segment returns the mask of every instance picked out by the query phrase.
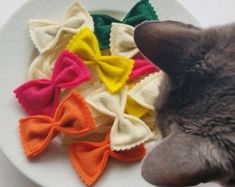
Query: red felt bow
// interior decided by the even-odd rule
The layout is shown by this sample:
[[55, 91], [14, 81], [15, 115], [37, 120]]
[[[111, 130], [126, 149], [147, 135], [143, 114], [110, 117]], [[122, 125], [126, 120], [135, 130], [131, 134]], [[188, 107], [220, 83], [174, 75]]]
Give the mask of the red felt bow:
[[14, 92], [19, 101], [28, 114], [33, 115], [39, 114], [48, 115], [52, 115], [59, 102], [59, 97], [61, 88], [71, 88], [77, 86], [83, 82], [88, 80], [92, 77], [86, 65], [74, 54], [64, 50], [60, 55], [57, 60], [55, 64], [51, 80], [43, 79], [33, 80], [26, 83], [17, 88]]
[[139, 77], [143, 75], [149, 74], [155, 72], [159, 72], [160, 70], [160, 69], [148, 60], [145, 58], [139, 53], [133, 58], [135, 62], [134, 65], [132, 72], [129, 77], [129, 80], [132, 81], [134, 79]]

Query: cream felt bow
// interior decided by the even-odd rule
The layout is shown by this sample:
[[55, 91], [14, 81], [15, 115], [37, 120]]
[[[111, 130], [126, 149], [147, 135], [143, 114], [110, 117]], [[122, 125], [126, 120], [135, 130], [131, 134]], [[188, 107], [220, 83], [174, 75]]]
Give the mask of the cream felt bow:
[[56, 46], [56, 45], [64, 33], [70, 33], [74, 34], [80, 30], [83, 26], [87, 26], [91, 29], [93, 30], [94, 29], [93, 20], [89, 13], [88, 12], [83, 6], [79, 0], [76, 0], [67, 10], [64, 15], [61, 21], [58, 22], [45, 20], [31, 20], [29, 24], [29, 30], [31, 38], [35, 46], [38, 50], [41, 54], [42, 53], [51, 49]]
[[115, 151], [121, 150], [130, 149], [146, 141], [152, 137], [152, 133], [148, 126], [144, 122], [138, 118], [124, 113], [125, 106], [127, 97], [127, 91], [128, 93], [127, 87], [125, 87], [115, 94], [112, 94], [103, 87], [96, 91], [92, 94], [85, 98], [85, 99], [89, 104], [91, 106], [97, 110], [105, 114], [114, 118], [114, 122], [112, 126], [110, 136], [111, 146], [112, 150], [117, 150]]
[[[93, 69], [95, 68], [90, 68], [91, 73], [92, 71], [93, 79], [83, 84], [76, 88], [76, 89], [85, 99], [91, 95], [102, 87], [104, 87], [104, 86], [101, 82], [98, 76], [98, 73]], [[113, 122], [113, 118], [108, 115], [106, 115], [103, 113], [99, 111], [92, 107], [90, 109], [92, 112], [92, 114], [96, 122], [96, 126], [99, 127], [97, 126], [104, 125], [102, 126], [108, 125]]]
[[43, 53], [39, 54], [33, 61], [30, 65], [28, 71], [28, 76], [27, 74], [28, 80], [36, 79], [40, 79], [44, 78], [49, 79], [51, 75], [55, 62], [60, 53], [66, 46], [70, 40], [73, 36], [73, 34], [66, 33], [68, 34], [65, 34], [61, 37], [60, 38], [57, 45], [52, 49]]
[[116, 55], [123, 56], [130, 58], [134, 57], [139, 51], [136, 46], [134, 40], [134, 27], [131, 26], [126, 24], [118, 23], [112, 23], [112, 26], [110, 36], [110, 51], [112, 55]]
[[159, 72], [150, 74], [150, 75], [146, 77], [138, 83], [131, 89], [129, 90], [128, 95], [133, 99], [139, 104], [142, 106], [151, 110], [154, 110], [154, 106], [158, 109], [162, 104], [167, 96], [170, 88], [170, 84], [169, 79], [167, 75], [161, 71]]

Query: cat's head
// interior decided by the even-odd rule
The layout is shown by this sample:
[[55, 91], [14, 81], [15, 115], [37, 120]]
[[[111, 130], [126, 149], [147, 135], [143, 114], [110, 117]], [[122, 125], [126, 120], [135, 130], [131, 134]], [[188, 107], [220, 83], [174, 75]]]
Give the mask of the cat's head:
[[205, 51], [201, 51], [200, 47], [202, 39], [201, 29], [192, 25], [188, 25], [180, 22], [169, 21], [161, 22], [156, 22], [152, 21], [150, 22], [146, 22], [140, 25], [135, 31], [135, 40], [138, 47], [144, 55], [157, 65], [170, 76], [173, 78], [178, 74], [187, 69], [191, 66], [201, 62], [201, 60], [204, 60], [204, 55]]
[[[225, 131], [221, 125], [228, 119], [233, 119], [235, 108], [233, 104], [235, 100], [235, 92], [232, 91], [235, 85], [235, 24], [212, 28], [208, 29], [204, 29], [191, 25], [173, 21], [150, 21], [142, 24], [137, 27], [135, 31], [135, 41], [137, 46], [144, 55], [165, 72], [169, 76], [172, 83], [172, 88], [167, 101], [160, 110], [158, 117], [166, 128], [172, 125], [163, 123], [170, 123], [175, 124], [176, 128], [175, 132], [165, 134], [169, 136], [157, 148], [152, 151], [144, 163], [143, 172], [144, 177], [150, 182], [156, 185], [163, 184], [171, 184], [174, 186], [180, 186], [191, 185], [217, 178], [221, 173], [226, 172], [227, 165], [230, 155], [220, 147], [226, 146], [226, 141], [235, 142], [235, 140], [226, 134], [220, 133]], [[213, 138], [223, 142], [216, 143]], [[229, 131], [229, 125], [227, 125], [226, 130]], [[216, 127], [214, 130], [211, 126]]]

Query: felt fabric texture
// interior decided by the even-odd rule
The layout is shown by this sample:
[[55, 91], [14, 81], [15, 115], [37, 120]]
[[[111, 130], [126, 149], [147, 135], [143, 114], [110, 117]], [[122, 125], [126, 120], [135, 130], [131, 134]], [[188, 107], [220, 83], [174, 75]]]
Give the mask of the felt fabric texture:
[[85, 98], [91, 94], [93, 92], [101, 87], [105, 86], [104, 85], [101, 81], [97, 72], [94, 67], [95, 66], [90, 66], [89, 69], [92, 75], [92, 79], [77, 87], [76, 88], [77, 91]]
[[144, 122], [138, 118], [134, 116], [130, 115], [124, 113], [127, 98], [127, 94], [128, 90], [126, 86], [118, 92], [114, 94], [112, 94], [103, 87], [97, 90], [91, 94], [86, 98], [87, 103], [94, 108], [102, 113], [112, 117], [114, 120], [111, 130], [110, 137], [111, 145], [111, 149], [116, 151], [130, 149], [148, 140], [152, 135], [152, 133], [148, 126]]
[[14, 92], [19, 102], [28, 114], [33, 115], [39, 114], [48, 115], [52, 115], [59, 102], [60, 90], [62, 89], [75, 87], [88, 80], [91, 79], [91, 75], [86, 65], [79, 59], [77, 55], [71, 53], [66, 50], [64, 50], [57, 59], [52, 76], [50, 80], [44, 79], [33, 80], [26, 83], [17, 88]]
[[[62, 139], [63, 143], [66, 144], [80, 140], [89, 140], [94, 141], [99, 140], [106, 134], [108, 129], [110, 130], [111, 126], [112, 125], [114, 120], [113, 117], [112, 117], [101, 112], [90, 106], [90, 110], [94, 119], [96, 123], [97, 128], [94, 131], [90, 132], [82, 137], [80, 135], [78, 136], [63, 136]], [[97, 77], [97, 72], [92, 70], [94, 69], [93, 68], [89, 68], [92, 73], [93, 79], [92, 79], [73, 89], [74, 91], [78, 91], [80, 95], [84, 96], [85, 101], [88, 96], [94, 92], [104, 86]], [[72, 91], [70, 90], [66, 90], [66, 91], [62, 93], [63, 97], [67, 95]]]
[[27, 77], [28, 80], [41, 79], [50, 79], [56, 60], [60, 54], [66, 47], [66, 46], [70, 40], [73, 36], [73, 34], [69, 33], [65, 34], [63, 34], [62, 38], [61, 36], [56, 46], [50, 50], [40, 54], [35, 58], [29, 66]]
[[111, 31], [110, 36], [110, 51], [112, 55], [116, 55], [123, 56], [130, 58], [133, 58], [137, 53], [138, 55], [139, 51], [134, 41], [134, 32], [135, 28], [129, 25], [120, 23], [112, 23]]
[[129, 96], [128, 96], [125, 110], [127, 114], [129, 114], [137, 117], [141, 119], [151, 130], [154, 134], [153, 136], [160, 134], [156, 130], [155, 120], [157, 115], [156, 115], [154, 110], [151, 110], [142, 106]]
[[42, 53], [51, 49], [56, 46], [56, 45], [62, 36], [66, 33], [70, 33], [74, 34], [80, 30], [83, 26], [87, 26], [91, 29], [93, 30], [94, 28], [93, 20], [89, 13], [88, 12], [82, 5], [80, 1], [81, 0], [76, 0], [67, 10], [64, 15], [61, 21], [57, 22], [56, 21], [42, 20], [31, 20], [29, 24], [29, 32], [32, 40], [35, 46], [38, 50], [41, 54]]
[[138, 49], [135, 44], [134, 39], [134, 27], [125, 24], [119, 23], [112, 23], [112, 25], [110, 37], [110, 51], [112, 55], [116, 55], [123, 56], [130, 58], [133, 58], [135, 62], [134, 67], [130, 76], [129, 75], [129, 80], [132, 80], [137, 78], [143, 75], [146, 75], [151, 73], [160, 71], [161, 70], [157, 67], [155, 65], [145, 58], [143, 56]]
[[[102, 87], [104, 87], [104, 84], [103, 84], [98, 80], [94, 78], [93, 79], [87, 82], [76, 88], [76, 89], [85, 99], [85, 100], [91, 95]], [[113, 123], [113, 118], [108, 115], [105, 114], [99, 111], [92, 107], [90, 107], [90, 109], [98, 127], [108, 125]], [[96, 76], [97, 73], [91, 75]]]
[[74, 91], [78, 91], [80, 95], [81, 95], [85, 98], [91, 94], [93, 92], [101, 87], [105, 86], [104, 85], [99, 78], [99, 76], [94, 67], [95, 66], [90, 66], [89, 69], [91, 76], [92, 74], [92, 79], [89, 80], [78, 86], [74, 88], [63, 90], [63, 93], [62, 91], [61, 96], [62, 98], [69, 94], [70, 92], [74, 90]]
[[156, 66], [150, 62], [145, 58], [144, 58], [142, 54], [138, 53], [140, 54], [138, 54], [133, 58], [135, 63], [134, 64], [134, 68], [133, 68], [131, 73], [129, 77], [129, 81], [133, 81], [133, 80], [145, 75], [147, 75], [151, 73], [158, 72], [161, 70]]
[[133, 7], [125, 17], [121, 20], [116, 19], [108, 15], [104, 14], [92, 14], [92, 15], [94, 22], [95, 33], [98, 39], [100, 48], [105, 49], [109, 48], [109, 40], [111, 29], [111, 24], [114, 23], [123, 23], [128, 25], [135, 26], [146, 20], [158, 20], [158, 17], [154, 9], [150, 3], [149, 4], [149, 0], [141, 0]]
[[126, 113], [137, 117], [140, 118], [145, 115], [145, 114], [149, 112], [149, 109], [146, 108], [142, 106], [129, 96], [128, 95], [125, 109]]
[[[93, 80], [87, 82], [76, 88], [71, 90], [67, 90], [63, 92], [62, 97], [66, 97], [72, 91], [78, 91], [81, 96], [86, 100], [87, 97], [97, 90], [101, 88], [99, 87], [104, 87], [104, 85], [102, 84], [100, 84], [95, 81], [92, 81], [95, 79], [91, 79]], [[103, 126], [108, 125], [113, 123], [113, 118], [108, 115], [105, 114], [99, 111], [92, 107], [90, 107], [90, 110], [94, 119], [96, 123], [96, 126]]]
[[84, 182], [86, 185], [90, 186], [96, 182], [103, 172], [107, 164], [109, 157], [110, 157], [123, 161], [129, 161], [127, 162], [137, 161], [143, 159], [144, 156], [146, 152], [144, 145], [140, 145], [130, 150], [121, 151], [117, 152], [110, 149], [110, 143], [109, 136], [106, 136], [105, 140], [99, 143], [85, 141], [76, 143], [71, 145], [69, 151], [69, 155], [71, 162], [75, 169], [78, 174]]
[[53, 116], [54, 117], [50, 117], [42, 115], [29, 116], [20, 120], [19, 121], [20, 134], [23, 147], [28, 158], [32, 158], [38, 155], [43, 151], [44, 151], [52, 139], [60, 133], [64, 133], [68, 135], [80, 135], [84, 133], [88, 132], [94, 129], [96, 125], [88, 106], [87, 105], [82, 96], [78, 93], [73, 92], [60, 103]]
[[154, 111], [150, 110], [150, 111], [141, 117], [141, 121], [142, 119], [148, 126], [151, 130], [156, 132], [156, 134], [160, 134], [159, 133], [156, 126], [155, 121], [155, 120], [157, 117], [157, 113]]
[[[87, 81], [75, 88], [65, 90], [61, 95], [64, 97], [70, 93], [72, 91], [78, 91], [80, 95], [84, 97], [85, 100], [91, 94], [102, 87], [104, 87], [104, 86], [97, 76], [99, 75], [97, 73], [91, 66], [90, 71], [92, 74], [92, 79], [88, 81]], [[95, 108], [91, 107], [90, 108], [90, 109], [94, 118], [96, 122], [97, 126], [103, 126], [107, 124], [111, 124], [113, 122], [113, 118], [98, 111]]]
[[109, 131], [110, 133], [110, 131], [113, 121], [106, 125], [102, 125], [97, 127], [93, 130], [81, 136], [82, 135], [76, 136], [67, 135], [63, 134], [61, 137], [60, 135], [61, 142], [62, 140], [63, 145], [70, 145], [79, 141], [84, 141], [99, 142], [103, 141], [106, 136]]
[[155, 107], [158, 108], [161, 106], [167, 96], [168, 91], [169, 93], [170, 86], [170, 82], [167, 75], [161, 71], [160, 72], [154, 73], [151, 74], [143, 79], [132, 88], [128, 91], [128, 96], [129, 96], [142, 106], [151, 110], [154, 110]]
[[84, 27], [81, 31], [77, 33], [69, 43], [67, 47], [68, 50], [77, 54], [86, 64], [90, 65], [94, 65], [97, 72], [100, 78], [108, 90], [112, 93], [119, 91], [125, 84], [132, 70], [134, 63], [134, 61], [128, 58], [119, 56], [102, 56], [99, 48], [97, 39], [92, 31], [88, 27]]

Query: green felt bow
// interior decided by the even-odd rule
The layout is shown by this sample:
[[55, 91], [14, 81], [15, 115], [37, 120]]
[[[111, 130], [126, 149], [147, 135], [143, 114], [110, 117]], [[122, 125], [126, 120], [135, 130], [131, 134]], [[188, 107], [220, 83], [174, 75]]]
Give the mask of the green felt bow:
[[158, 20], [158, 17], [154, 9], [150, 3], [149, 4], [149, 0], [141, 0], [136, 4], [122, 20], [122, 21], [116, 19], [108, 15], [102, 14], [92, 14], [93, 20], [94, 20], [95, 32], [99, 42], [100, 49], [105, 49], [109, 48], [109, 39], [111, 30], [111, 26], [113, 22], [118, 23], [122, 23], [127, 24], [133, 26], [135, 26], [146, 20]]

